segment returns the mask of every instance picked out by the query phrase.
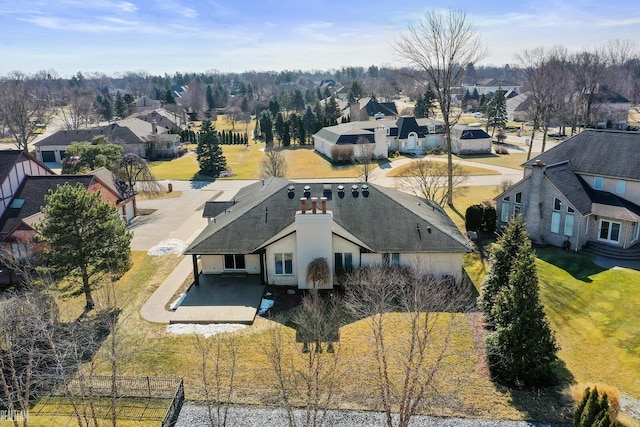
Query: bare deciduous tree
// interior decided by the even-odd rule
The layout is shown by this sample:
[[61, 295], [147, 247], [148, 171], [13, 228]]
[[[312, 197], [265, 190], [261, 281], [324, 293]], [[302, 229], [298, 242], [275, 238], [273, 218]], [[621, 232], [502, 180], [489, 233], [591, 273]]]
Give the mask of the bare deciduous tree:
[[545, 150], [546, 137], [550, 121], [553, 117], [554, 113], [561, 108], [561, 103], [568, 98], [567, 88], [569, 84], [568, 78], [567, 55], [566, 50], [560, 46], [549, 50], [539, 47], [531, 50], [526, 50], [517, 56], [525, 76], [524, 88], [528, 93], [531, 100], [530, 113], [533, 124], [533, 128], [527, 158], [530, 159], [536, 131], [542, 126], [543, 134], [542, 152]]
[[77, 130], [89, 126], [97, 120], [97, 114], [94, 102], [95, 96], [88, 91], [84, 91], [78, 88], [68, 90], [66, 96], [68, 101], [67, 105], [57, 109], [57, 114], [66, 130]]
[[[376, 382], [388, 426], [407, 427], [413, 415], [422, 410], [429, 408], [439, 395], [441, 383], [444, 379], [441, 368], [452, 355], [451, 337], [462, 317], [456, 315], [456, 311], [465, 311], [469, 303], [469, 295], [463, 287], [457, 287], [453, 281], [448, 279], [437, 280], [434, 276], [418, 276], [413, 269], [383, 266], [359, 267], [348, 275], [345, 285], [345, 303], [348, 311], [357, 318], [366, 322], [370, 336], [370, 349], [377, 371]], [[402, 337], [397, 337], [398, 330]]]
[[454, 102], [453, 89], [460, 85], [466, 66], [477, 62], [485, 56], [485, 48], [479, 37], [469, 22], [465, 13], [459, 10], [449, 10], [445, 12], [437, 11], [427, 12], [423, 19], [417, 24], [409, 26], [407, 34], [402, 35], [395, 45], [394, 49], [399, 59], [418, 69], [421, 74], [415, 77], [423, 80], [424, 89], [430, 84], [444, 121], [445, 135], [448, 157], [448, 184], [446, 196], [446, 201], [448, 205], [453, 205], [454, 174], [451, 147], [451, 129], [457, 121], [459, 116], [453, 116]]
[[269, 149], [265, 154], [259, 165], [260, 176], [264, 178], [273, 177], [283, 178], [286, 177], [287, 166], [286, 157], [282, 151], [273, 149]]
[[574, 96], [575, 98], [574, 119], [572, 125], [572, 133], [574, 133], [575, 127], [580, 125], [584, 127], [591, 124], [592, 114], [592, 109], [596, 107], [598, 96], [599, 87], [604, 84], [607, 67], [606, 59], [603, 53], [597, 50], [593, 51], [583, 51], [572, 55], [571, 59], [570, 70], [575, 92]]
[[453, 186], [452, 190], [455, 194], [463, 191], [463, 185], [468, 180], [468, 176], [464, 169], [457, 163], [453, 164], [452, 169], [453, 173], [451, 183], [448, 183], [448, 165], [443, 162], [424, 160], [416, 160], [407, 167], [402, 175], [397, 179], [399, 187], [415, 195], [437, 203], [442, 205], [447, 201], [448, 189], [449, 185]]
[[[274, 322], [270, 330], [270, 340], [264, 350], [273, 369], [275, 379], [282, 403], [286, 409], [289, 425], [293, 427], [300, 425], [307, 427], [322, 426], [325, 421], [327, 410], [334, 402], [336, 389], [339, 383], [341, 375], [339, 361], [340, 349], [338, 331], [341, 315], [341, 309], [336, 297], [322, 298], [318, 290], [312, 289], [303, 297], [301, 305], [291, 319], [296, 324], [297, 330], [295, 336], [285, 326]], [[304, 409], [303, 420], [297, 418], [294, 409], [301, 405]]]
[[[234, 337], [217, 335], [210, 338], [206, 338], [198, 334], [193, 335], [193, 346], [200, 359], [200, 377], [202, 384], [209, 422], [211, 427], [223, 427], [227, 425], [229, 409], [234, 388], [234, 383], [238, 346], [237, 342]], [[228, 353], [228, 364], [224, 363], [225, 352]]]
[[241, 120], [244, 115], [244, 114], [240, 108], [236, 106], [231, 106], [225, 110], [225, 114], [227, 117], [232, 126], [232, 131], [236, 130], [235, 129], [235, 124], [239, 121]]
[[19, 72], [15, 72], [0, 80], [0, 120], [9, 130], [13, 136], [18, 149], [28, 152], [28, 143], [36, 136], [36, 132], [42, 125], [47, 126], [50, 117], [48, 96], [36, 81]]
[[359, 154], [358, 161], [360, 164], [362, 175], [365, 182], [368, 182], [370, 174], [373, 168], [375, 155], [375, 145], [370, 143], [370, 141], [363, 137], [359, 137], [357, 142], [359, 149]]

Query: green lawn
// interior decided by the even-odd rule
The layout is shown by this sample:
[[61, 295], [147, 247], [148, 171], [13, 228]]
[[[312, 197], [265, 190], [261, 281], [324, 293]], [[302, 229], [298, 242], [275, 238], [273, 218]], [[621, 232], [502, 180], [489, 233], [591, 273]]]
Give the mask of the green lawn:
[[556, 333], [561, 348], [560, 355], [577, 382], [600, 382], [609, 384], [635, 397], [640, 399], [640, 271], [620, 268], [603, 269], [592, 264], [590, 256], [566, 252], [556, 248], [537, 249], [538, 257], [537, 264], [541, 287], [541, 297], [551, 324]]

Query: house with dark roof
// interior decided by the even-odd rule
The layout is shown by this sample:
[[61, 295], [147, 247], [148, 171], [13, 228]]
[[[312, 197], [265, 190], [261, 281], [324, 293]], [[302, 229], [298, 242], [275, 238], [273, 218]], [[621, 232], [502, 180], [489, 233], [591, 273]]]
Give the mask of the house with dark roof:
[[[197, 258], [201, 261], [202, 275], [221, 275], [238, 273], [258, 276], [263, 284], [294, 286], [301, 289], [316, 288], [330, 288], [339, 283], [341, 274], [355, 266], [379, 264], [405, 265], [438, 277], [450, 276], [458, 281], [462, 280], [462, 254], [473, 251], [470, 244], [439, 205], [402, 192], [370, 184], [341, 185], [333, 183], [295, 183], [282, 179], [270, 178], [246, 187], [240, 191], [232, 202], [205, 208], [205, 212], [213, 216], [207, 226], [183, 253], [193, 256], [195, 277], [199, 276]], [[332, 277], [325, 283], [310, 283], [307, 279], [308, 265], [317, 258], [325, 258], [330, 268]]]
[[393, 119], [398, 117], [398, 111], [395, 102], [380, 102], [372, 97], [366, 97], [355, 100], [347, 104], [347, 107], [341, 112], [344, 117], [348, 116], [351, 121], [361, 121], [374, 119], [377, 120], [386, 118]]
[[85, 175], [43, 175], [25, 176], [21, 184], [15, 193], [10, 203], [0, 217], [0, 240], [5, 248], [18, 259], [38, 250], [34, 243], [37, 232], [36, 226], [42, 219], [42, 208], [45, 204], [45, 196], [51, 191], [55, 191], [61, 185], [68, 183], [72, 185], [81, 184], [90, 192], [98, 192], [102, 201], [113, 204], [118, 210], [123, 220], [127, 222], [134, 218], [135, 214], [134, 195], [122, 195], [115, 181], [112, 173], [104, 168], [102, 168]]
[[607, 248], [619, 257], [635, 256], [640, 260], [640, 247], [638, 243], [640, 227], [640, 132], [586, 130], [551, 149], [524, 163], [524, 178], [495, 198], [499, 225], [503, 226], [517, 213], [523, 214], [528, 232], [533, 242], [579, 250], [585, 248]]
[[[332, 159], [337, 159], [340, 150], [350, 149], [354, 158], [361, 157], [365, 146], [371, 146], [374, 150], [375, 157], [387, 157], [389, 152], [397, 152], [418, 155], [424, 155], [430, 148], [445, 147], [444, 128], [443, 123], [427, 118], [416, 119], [412, 116], [402, 116], [396, 120], [382, 119], [384, 120], [349, 122], [323, 128], [313, 135], [315, 149], [319, 152]], [[456, 125], [452, 130], [452, 151], [456, 154], [468, 154], [491, 153], [491, 137], [483, 130], [476, 126], [470, 126]]]
[[168, 133], [168, 129], [159, 125], [155, 120], [149, 121], [137, 118], [128, 118], [105, 126], [76, 130], [61, 130], [41, 140], [34, 144], [38, 160], [45, 163], [52, 162], [62, 163], [68, 146], [77, 142], [90, 141], [97, 136], [106, 136], [108, 143], [117, 144], [123, 147], [123, 154], [134, 154], [142, 158], [153, 159], [163, 157], [176, 157], [181, 153], [182, 147], [179, 135]]
[[27, 153], [20, 150], [0, 150], [0, 217], [11, 204], [13, 198], [27, 176], [55, 176], [56, 174], [50, 169]]

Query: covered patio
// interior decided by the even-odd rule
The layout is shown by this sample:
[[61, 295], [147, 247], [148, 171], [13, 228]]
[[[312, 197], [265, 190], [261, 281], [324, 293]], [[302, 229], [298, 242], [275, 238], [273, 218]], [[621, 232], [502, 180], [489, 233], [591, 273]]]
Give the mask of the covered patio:
[[169, 323], [253, 323], [260, 305], [265, 286], [261, 282], [259, 275], [244, 275], [240, 276], [200, 274], [199, 279], [199, 284], [191, 286], [180, 304], [171, 318]]

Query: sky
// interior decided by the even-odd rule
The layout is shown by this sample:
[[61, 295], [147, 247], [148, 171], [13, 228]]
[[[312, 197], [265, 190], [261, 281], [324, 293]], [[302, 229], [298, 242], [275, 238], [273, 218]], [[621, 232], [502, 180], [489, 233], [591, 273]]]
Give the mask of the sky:
[[0, 0], [0, 76], [16, 70], [32, 73], [42, 70], [53, 70], [62, 77], [69, 77], [79, 72], [101, 72], [110, 75], [141, 71], [153, 74], [214, 71], [223, 72], [338, 69], [344, 66], [395, 66], [406, 65], [392, 52], [392, 45], [409, 25], [417, 23], [427, 11], [451, 8], [463, 10], [485, 44], [488, 52], [481, 65], [517, 64], [516, 55], [526, 49], [561, 45], [572, 51], [601, 47], [611, 40], [630, 40], [640, 50], [640, 4], [635, 0], [592, 1], [588, 0], [453, 1], [428, 0], [377, 1], [373, 0], [189, 0]]

